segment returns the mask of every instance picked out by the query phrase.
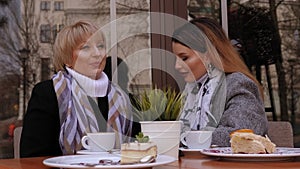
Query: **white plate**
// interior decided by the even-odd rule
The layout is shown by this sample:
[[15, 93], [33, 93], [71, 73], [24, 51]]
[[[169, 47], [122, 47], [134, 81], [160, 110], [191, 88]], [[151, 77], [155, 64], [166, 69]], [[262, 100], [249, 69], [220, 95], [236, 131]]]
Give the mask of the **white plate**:
[[291, 160], [292, 158], [300, 156], [300, 148], [291, 148], [277, 147], [275, 152], [271, 154], [233, 154], [230, 147], [225, 147], [221, 148], [218, 148], [204, 149], [200, 151], [203, 154], [209, 156], [218, 157], [226, 160], [243, 161], [278, 161]]
[[[110, 152], [101, 152], [97, 151], [85, 150], [80, 150], [76, 152], [78, 153], [76, 154], [87, 155], [92, 155], [103, 154], [107, 154]], [[113, 153], [120, 154], [120, 150], [115, 149], [117, 150], [112, 150], [111, 153]]]
[[119, 165], [121, 164], [113, 165], [99, 165], [92, 167], [90, 167], [77, 164], [80, 163], [97, 163], [102, 159], [107, 159], [112, 160], [116, 162], [120, 160], [120, 155], [112, 154], [106, 153], [108, 154], [88, 155], [75, 155], [61, 156], [49, 158], [44, 160], [43, 164], [51, 167], [72, 168], [117, 168], [115, 169], [122, 168], [143, 168], [157, 166], [170, 163], [175, 161], [176, 159], [170, 156], [162, 155], [158, 155], [155, 162], [142, 164], [137, 164]]
[[180, 150], [184, 152], [199, 152], [204, 149], [191, 149], [183, 147], [179, 147], [179, 151]]

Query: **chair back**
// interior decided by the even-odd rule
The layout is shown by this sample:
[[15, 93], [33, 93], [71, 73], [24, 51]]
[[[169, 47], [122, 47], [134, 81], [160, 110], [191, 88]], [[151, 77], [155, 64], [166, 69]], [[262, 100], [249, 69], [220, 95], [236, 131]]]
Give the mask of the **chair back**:
[[17, 127], [16, 129], [15, 127], [14, 134], [14, 144], [13, 142], [14, 146], [14, 158], [20, 158], [20, 140], [22, 131], [22, 127]]
[[291, 125], [290, 122], [284, 121], [269, 121], [268, 124], [268, 136], [271, 140], [272, 142], [276, 144], [277, 147], [294, 147], [293, 134], [293, 130]]

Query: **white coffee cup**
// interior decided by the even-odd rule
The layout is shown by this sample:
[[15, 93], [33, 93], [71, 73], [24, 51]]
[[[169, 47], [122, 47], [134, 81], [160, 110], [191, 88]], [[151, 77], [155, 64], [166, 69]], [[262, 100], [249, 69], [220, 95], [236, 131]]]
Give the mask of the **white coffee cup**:
[[213, 131], [187, 131], [181, 134], [181, 143], [186, 146], [190, 149], [203, 149], [208, 148], [211, 146], [212, 136]]
[[93, 151], [108, 151], [113, 149], [115, 144], [115, 133], [113, 132], [100, 132], [98, 133], [87, 133], [87, 135], [82, 137], [81, 142], [83, 147], [88, 150]]

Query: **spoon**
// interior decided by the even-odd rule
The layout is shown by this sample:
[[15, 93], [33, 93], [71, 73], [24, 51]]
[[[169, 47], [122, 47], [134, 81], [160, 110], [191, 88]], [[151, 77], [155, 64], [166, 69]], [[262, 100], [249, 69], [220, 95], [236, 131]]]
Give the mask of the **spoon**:
[[70, 165], [80, 165], [90, 167], [94, 167], [98, 165], [116, 165], [120, 164], [120, 161], [115, 161], [108, 159], [102, 159], [97, 163], [91, 163], [85, 162], [73, 163]]
[[152, 155], [148, 155], [143, 157], [139, 160], [139, 163], [150, 163], [154, 161], [155, 161], [155, 157]]
[[[115, 162], [113, 160], [107, 159], [103, 159], [98, 161], [100, 162], [98, 163], [87, 163], [83, 162], [77, 163], [73, 163], [70, 165], [80, 165], [90, 167], [94, 167], [98, 165], [117, 165], [121, 163], [119, 161]], [[148, 155], [143, 157], [139, 160], [138, 164], [139, 163], [142, 164], [146, 163], [150, 163], [154, 161], [155, 161], [155, 157], [152, 155]]]

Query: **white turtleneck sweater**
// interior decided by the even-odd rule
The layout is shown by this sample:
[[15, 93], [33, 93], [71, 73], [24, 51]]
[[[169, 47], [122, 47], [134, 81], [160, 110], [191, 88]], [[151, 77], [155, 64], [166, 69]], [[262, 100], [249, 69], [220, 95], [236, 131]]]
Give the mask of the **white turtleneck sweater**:
[[67, 70], [77, 82], [80, 86], [86, 93], [89, 96], [93, 97], [93, 98], [106, 96], [109, 82], [109, 80], [106, 74], [103, 71], [99, 79], [92, 79], [79, 73], [72, 69], [68, 68], [66, 68]]

